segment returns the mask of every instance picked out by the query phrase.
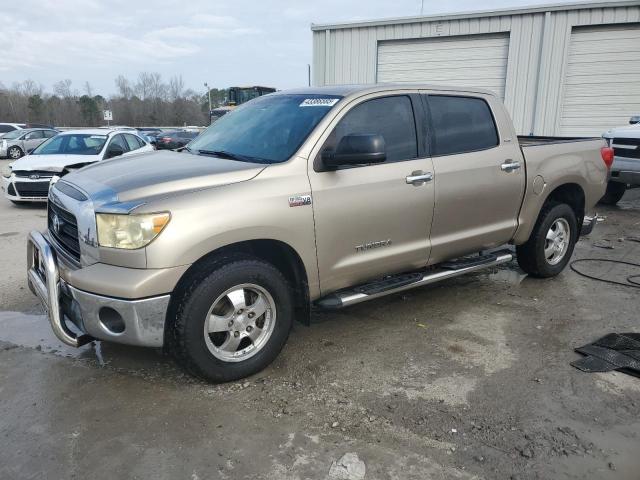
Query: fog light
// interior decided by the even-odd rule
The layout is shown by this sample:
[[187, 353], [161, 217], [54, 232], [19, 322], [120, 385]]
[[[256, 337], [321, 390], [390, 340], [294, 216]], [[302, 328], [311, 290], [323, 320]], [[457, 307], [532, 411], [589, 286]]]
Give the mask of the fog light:
[[125, 329], [125, 325], [124, 321], [122, 317], [117, 311], [110, 307], [103, 307], [99, 310], [98, 317], [99, 315], [99, 320], [103, 327], [110, 333], [115, 334], [119, 334], [123, 333]]

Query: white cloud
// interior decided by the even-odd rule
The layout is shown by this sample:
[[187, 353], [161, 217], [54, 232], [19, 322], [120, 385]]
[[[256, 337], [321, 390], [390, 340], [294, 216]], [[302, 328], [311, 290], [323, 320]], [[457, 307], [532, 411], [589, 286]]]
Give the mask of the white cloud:
[[[261, 84], [284, 88], [306, 84], [306, 65], [311, 62], [312, 51], [310, 24], [413, 15], [419, 14], [421, 0], [395, 0], [391, 2], [380, 0], [324, 0], [320, 2], [304, 2], [293, 0], [189, 0], [177, 3], [173, 0], [19, 0], [3, 11], [0, 33], [0, 65], [1, 79], [5, 84], [30, 78], [49, 87], [58, 80], [69, 78], [77, 85], [89, 80], [96, 92], [107, 95], [113, 91], [113, 80], [119, 74], [135, 79], [140, 71], [156, 71], [167, 77], [178, 74], [182, 75], [187, 86], [200, 86], [207, 80], [211, 86], [226, 87], [235, 84]], [[425, 14], [477, 9], [477, 0], [442, 0], [438, 2], [424, 0]], [[535, 0], [488, 0], [481, 8], [515, 6], [535, 2]]]

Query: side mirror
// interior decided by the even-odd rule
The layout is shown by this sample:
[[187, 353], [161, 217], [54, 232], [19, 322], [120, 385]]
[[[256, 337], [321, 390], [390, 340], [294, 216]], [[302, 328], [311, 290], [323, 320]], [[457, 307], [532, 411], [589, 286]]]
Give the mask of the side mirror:
[[640, 115], [635, 115], [631, 117], [629, 121], [629, 124], [640, 124]]
[[380, 163], [386, 161], [386, 148], [385, 141], [382, 135], [378, 134], [352, 134], [343, 137], [338, 144], [335, 150], [327, 149], [322, 152], [321, 158], [324, 165], [333, 168], [341, 166]]
[[120, 146], [116, 144], [113, 144], [108, 147], [105, 157], [105, 159], [107, 159], [122, 155], [125, 153], [124, 149]]

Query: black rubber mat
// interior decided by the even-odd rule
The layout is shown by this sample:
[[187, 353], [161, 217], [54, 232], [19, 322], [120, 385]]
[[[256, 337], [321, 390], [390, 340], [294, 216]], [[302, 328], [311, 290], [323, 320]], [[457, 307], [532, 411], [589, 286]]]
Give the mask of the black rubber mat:
[[604, 336], [594, 342], [575, 349], [576, 353], [577, 352], [586, 356], [582, 359], [572, 362], [571, 365], [585, 372], [604, 372], [616, 370], [636, 376], [640, 377], [640, 333], [627, 333], [619, 334], [613, 333]]

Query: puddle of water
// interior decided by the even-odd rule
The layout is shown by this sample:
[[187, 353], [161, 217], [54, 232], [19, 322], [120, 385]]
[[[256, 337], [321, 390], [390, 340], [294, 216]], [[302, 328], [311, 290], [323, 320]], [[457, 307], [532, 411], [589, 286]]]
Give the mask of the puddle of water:
[[497, 280], [506, 282], [512, 285], [520, 285], [525, 278], [527, 278], [527, 274], [518, 271], [514, 269], [508, 269], [504, 268], [488, 274], [488, 277], [493, 281]]
[[80, 348], [69, 347], [58, 340], [53, 333], [49, 324], [48, 318], [42, 314], [28, 314], [17, 312], [0, 312], [0, 341], [6, 342], [25, 347], [37, 349], [46, 352], [54, 353], [58, 355], [79, 358], [85, 356], [95, 357], [92, 352], [93, 348], [90, 344], [84, 346]]
[[143, 371], [159, 373], [175, 369], [171, 361], [162, 356], [159, 349], [136, 347], [100, 341], [95, 341], [78, 348], [71, 347], [64, 344], [57, 339], [51, 330], [47, 316], [43, 314], [29, 314], [5, 311], [0, 313], [0, 341], [65, 357], [88, 360], [102, 367], [106, 366], [129, 371]]

